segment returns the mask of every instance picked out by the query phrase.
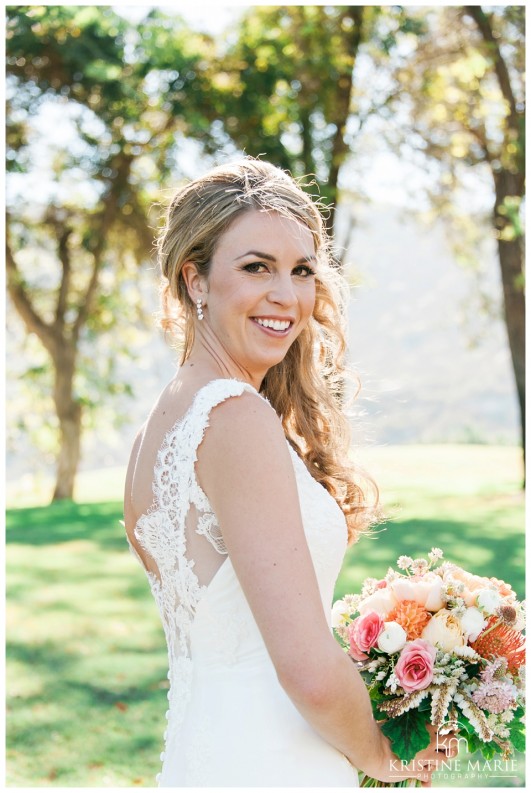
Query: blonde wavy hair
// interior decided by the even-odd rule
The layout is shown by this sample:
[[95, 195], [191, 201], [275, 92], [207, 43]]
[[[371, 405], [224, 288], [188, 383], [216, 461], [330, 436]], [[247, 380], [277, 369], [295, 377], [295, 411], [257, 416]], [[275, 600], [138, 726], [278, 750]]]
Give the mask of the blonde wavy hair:
[[345, 365], [346, 339], [345, 312], [349, 288], [340, 275], [333, 259], [318, 200], [314, 200], [285, 172], [266, 162], [247, 157], [238, 161], [217, 167], [178, 191], [169, 205], [165, 225], [158, 239], [158, 252], [162, 278], [160, 324], [181, 351], [181, 364], [185, 362], [191, 352], [195, 336], [195, 307], [189, 295], [182, 273], [183, 263], [193, 261], [200, 276], [208, 278], [209, 269], [218, 241], [236, 218], [251, 210], [280, 213], [306, 226], [312, 233], [317, 258], [315, 306], [310, 321], [291, 346], [285, 358], [267, 372], [260, 389], [279, 415], [288, 441], [305, 462], [312, 475], [334, 498], [346, 516], [351, 543], [376, 520], [378, 491], [372, 479], [349, 461], [350, 427], [342, 408], [342, 397], [346, 372]]

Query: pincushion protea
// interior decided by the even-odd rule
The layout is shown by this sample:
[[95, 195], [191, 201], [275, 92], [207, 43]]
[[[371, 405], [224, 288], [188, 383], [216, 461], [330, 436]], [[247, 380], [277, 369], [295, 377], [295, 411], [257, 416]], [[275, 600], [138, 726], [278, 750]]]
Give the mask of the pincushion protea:
[[470, 646], [484, 658], [489, 659], [501, 656], [506, 659], [508, 671], [513, 674], [517, 673], [519, 668], [525, 663], [525, 653], [524, 638], [521, 633], [510, 628], [493, 615], [489, 621], [485, 629], [474, 642], [470, 642]]
[[427, 610], [414, 600], [401, 600], [388, 615], [386, 619], [390, 622], [393, 621], [398, 623], [406, 632], [408, 640], [414, 640], [420, 637], [424, 628], [431, 618], [431, 614]]

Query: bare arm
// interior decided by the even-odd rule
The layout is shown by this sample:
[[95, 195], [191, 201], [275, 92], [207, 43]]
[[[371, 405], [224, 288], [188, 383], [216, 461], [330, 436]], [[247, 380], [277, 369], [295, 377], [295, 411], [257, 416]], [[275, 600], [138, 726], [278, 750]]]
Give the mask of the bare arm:
[[282, 686], [307, 721], [330, 743], [343, 753], [355, 767], [383, 781], [389, 777], [391, 760], [396, 760], [373, 717], [369, 697], [360, 674], [332, 636], [323, 609], [315, 573], [304, 533], [293, 466], [280, 423], [273, 410], [253, 394], [245, 394], [239, 398], [226, 401], [212, 412], [211, 425], [198, 452], [198, 477], [216, 513], [232, 563], [261, 632]]

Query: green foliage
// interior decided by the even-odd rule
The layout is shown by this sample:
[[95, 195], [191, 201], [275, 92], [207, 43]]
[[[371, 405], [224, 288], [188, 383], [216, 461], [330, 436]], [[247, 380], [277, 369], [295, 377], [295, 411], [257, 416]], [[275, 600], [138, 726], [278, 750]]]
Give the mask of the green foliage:
[[[125, 22], [109, 9], [102, 14], [97, 7], [47, 6], [10, 6], [8, 10], [6, 33], [8, 56], [8, 72], [16, 78], [19, 85], [27, 86], [41, 102], [46, 94], [72, 96], [82, 104], [98, 104], [97, 96], [110, 113], [111, 107], [123, 106], [123, 90], [120, 79], [123, 75], [124, 64]], [[38, 102], [28, 111], [33, 113], [38, 107]]]
[[519, 716], [516, 715], [512, 722], [508, 725], [510, 734], [509, 742], [514, 746], [516, 751], [524, 753], [526, 749], [525, 726], [521, 720], [523, 713]]
[[[467, 741], [468, 749], [469, 753], [479, 752], [487, 760], [492, 760], [498, 754], [504, 753], [502, 747], [495, 741], [483, 742], [477, 735], [472, 725], [467, 717], [459, 709], [459, 723], [464, 729], [462, 732]], [[525, 752], [525, 726], [521, 720], [524, 715], [523, 708], [519, 707], [514, 714], [513, 720], [507, 725], [510, 735], [508, 739], [511, 745], [514, 746], [515, 751], [521, 753]]]
[[[395, 85], [388, 106], [390, 125], [387, 140], [405, 155], [424, 159], [427, 164], [436, 162], [440, 168], [429, 199], [435, 208], [449, 216], [455, 207], [455, 193], [466, 187], [471, 167], [490, 176], [490, 191], [494, 197], [495, 184], [505, 220], [494, 233], [499, 239], [513, 239], [521, 234], [521, 215], [519, 201], [523, 193], [525, 161], [524, 7], [493, 7], [487, 11], [480, 6], [410, 9], [411, 18], [423, 23], [423, 28], [416, 31], [415, 39], [398, 34], [397, 41], [409, 55], [394, 60], [391, 78]], [[509, 209], [500, 180], [504, 171], [511, 176], [516, 207]], [[411, 123], [402, 129], [392, 124], [393, 116], [407, 108]], [[461, 210], [460, 215], [471, 215], [471, 209], [468, 203]]]
[[291, 6], [263, 7], [257, 6], [246, 12], [241, 21], [236, 40], [230, 39], [219, 58], [212, 79], [216, 91], [213, 107], [214, 117], [222, 119], [225, 131], [238, 148], [254, 156], [261, 154], [281, 167], [290, 169], [295, 176], [316, 175], [322, 197], [331, 201], [336, 201], [337, 175], [333, 176], [334, 158], [339, 156], [343, 160], [347, 150], [337, 146], [336, 137], [346, 135], [346, 121], [349, 114], [356, 112], [349, 102], [356, 56], [363, 37], [363, 10], [345, 6]]
[[476, 752], [480, 751], [484, 743], [477, 734], [467, 717], [462, 712], [458, 707], [458, 719], [459, 723], [463, 728], [463, 735], [467, 742], [467, 746], [469, 753], [473, 754]]
[[497, 743], [493, 741], [487, 742], [480, 742], [480, 751], [483, 757], [488, 761], [494, 759], [496, 755], [502, 753], [501, 749]]
[[426, 726], [426, 719], [425, 715], [415, 708], [398, 717], [390, 719], [383, 724], [381, 728], [383, 733], [390, 739], [393, 752], [402, 760], [406, 762], [410, 762], [418, 752], [426, 748], [430, 742], [430, 736]]

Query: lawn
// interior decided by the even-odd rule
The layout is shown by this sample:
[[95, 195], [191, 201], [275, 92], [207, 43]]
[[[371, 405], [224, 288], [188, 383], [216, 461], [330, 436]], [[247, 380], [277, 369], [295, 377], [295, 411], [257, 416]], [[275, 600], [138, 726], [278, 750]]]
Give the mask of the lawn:
[[[144, 575], [128, 551], [120, 524], [123, 470], [81, 474], [75, 502], [38, 506], [33, 492], [8, 491], [8, 503], [26, 504], [7, 513], [8, 609], [8, 712], [7, 785], [12, 786], [103, 787], [154, 786], [165, 727], [167, 664], [163, 632]], [[382, 575], [399, 554], [425, 555], [433, 545], [443, 548], [446, 557], [480, 573], [509, 580], [521, 598], [524, 593], [523, 495], [519, 489], [519, 453], [515, 448], [474, 446], [414, 446], [374, 449], [364, 460], [379, 482], [385, 507], [391, 518], [381, 531], [350, 548], [335, 594], [357, 591], [365, 575]], [[496, 778], [482, 767], [464, 780], [438, 780], [437, 786], [519, 786], [523, 784], [523, 759], [518, 757], [516, 778]]]

